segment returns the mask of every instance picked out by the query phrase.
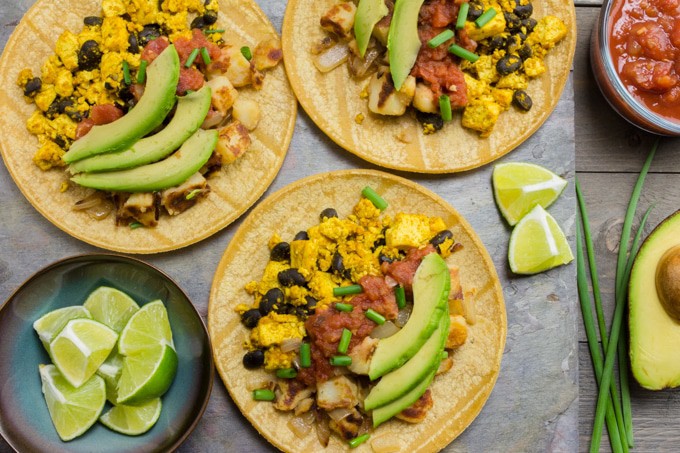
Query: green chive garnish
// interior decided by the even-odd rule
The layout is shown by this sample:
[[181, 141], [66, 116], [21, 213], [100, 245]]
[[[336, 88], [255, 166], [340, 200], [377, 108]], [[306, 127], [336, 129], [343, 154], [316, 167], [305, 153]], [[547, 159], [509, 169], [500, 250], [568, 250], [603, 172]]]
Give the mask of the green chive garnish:
[[463, 29], [465, 25], [467, 18], [469, 10], [469, 3], [465, 3], [461, 4], [455, 26], [456, 29]]
[[200, 50], [201, 55], [204, 63], [206, 66], [210, 64], [211, 63], [211, 59], [210, 58], [209, 53], [206, 47], [202, 47]]
[[202, 191], [202, 189], [194, 189], [185, 196], [186, 201], [187, 200], [191, 200], [192, 199]]
[[284, 369], [277, 369], [276, 372], [276, 376], [280, 378], [287, 379], [291, 379], [296, 377], [297, 375], [297, 371], [293, 368], [286, 368]]
[[311, 365], [311, 347], [309, 343], [301, 343], [299, 352], [300, 356], [300, 366], [304, 368], [309, 368]]
[[440, 354], [440, 359], [443, 360], [448, 358], [448, 352], [445, 350], [443, 350]]
[[449, 52], [459, 57], [469, 61], [473, 63], [479, 59], [479, 56], [469, 51], [458, 45], [454, 44], [447, 48]]
[[487, 10], [475, 20], [475, 23], [478, 28], [482, 27], [492, 20], [496, 15], [497, 14], [496, 10], [492, 7], [491, 7]]
[[145, 79], [146, 70], [148, 63], [145, 59], [140, 61], [140, 66], [137, 75], [137, 83], [141, 83], [140, 84], [144, 83]]
[[367, 186], [362, 189], [362, 195], [366, 198], [371, 201], [374, 206], [382, 211], [386, 209], [388, 205], [388, 203], [370, 187]]
[[399, 309], [400, 309], [404, 308], [406, 303], [405, 296], [405, 291], [403, 286], [399, 285], [395, 287], [395, 292], [396, 302]]
[[454, 31], [447, 29], [436, 36], [427, 42], [427, 45], [431, 48], [436, 48], [450, 39], [454, 36]]
[[440, 112], [441, 116], [444, 121], [452, 121], [452, 113], [450, 99], [448, 95], [440, 95], [439, 100]]
[[252, 54], [251, 49], [247, 46], [243, 46], [240, 50], [243, 56], [249, 61], [252, 59]]
[[377, 324], [380, 325], [384, 324], [386, 320], [385, 317], [380, 314], [372, 309], [368, 309], [365, 313], [365, 316], [369, 319], [373, 321]]
[[127, 61], [123, 61], [122, 64], [123, 73], [124, 81], [126, 85], [130, 85], [131, 83], [131, 78], [129, 65]]
[[353, 306], [352, 304], [342, 303], [337, 303], [336, 302], [335, 307], [338, 311], [346, 312], [350, 312], [353, 311]]
[[343, 356], [332, 356], [330, 359], [330, 364], [334, 366], [348, 366], [352, 364], [352, 360], [351, 357], [342, 355]]
[[224, 33], [225, 31], [225, 29], [211, 29], [207, 30], [204, 30], [204, 33], [207, 34], [220, 33]]
[[253, 399], [259, 401], [271, 401], [275, 399], [275, 394], [272, 390], [268, 389], [257, 389], [253, 391]]
[[361, 285], [356, 284], [342, 287], [337, 287], [333, 288], [333, 296], [338, 297], [349, 295], [360, 294], [363, 290]]
[[197, 48], [193, 49], [188, 58], [184, 66], [187, 68], [191, 67], [193, 63], [199, 52], [199, 50], [200, 49]]
[[344, 328], [342, 332], [340, 340], [338, 346], [337, 351], [342, 354], [346, 354], [347, 353], [350, 341], [351, 341], [352, 333], [351, 331], [345, 328]]
[[362, 435], [350, 440], [348, 443], [349, 443], [350, 448], [355, 448], [369, 439], [370, 435], [369, 433], [366, 433]]
[[142, 223], [138, 222], [134, 222], [129, 225], [130, 229], [135, 229], [139, 228], [143, 226]]

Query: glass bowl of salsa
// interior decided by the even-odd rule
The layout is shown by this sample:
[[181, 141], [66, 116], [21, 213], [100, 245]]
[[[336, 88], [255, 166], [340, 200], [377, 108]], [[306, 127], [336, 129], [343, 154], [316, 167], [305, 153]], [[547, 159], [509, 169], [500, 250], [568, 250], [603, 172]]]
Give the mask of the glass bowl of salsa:
[[647, 131], [661, 135], [680, 136], [680, 0], [609, 0], [603, 5], [591, 39], [591, 63], [596, 80], [606, 99], [615, 110], [631, 123]]

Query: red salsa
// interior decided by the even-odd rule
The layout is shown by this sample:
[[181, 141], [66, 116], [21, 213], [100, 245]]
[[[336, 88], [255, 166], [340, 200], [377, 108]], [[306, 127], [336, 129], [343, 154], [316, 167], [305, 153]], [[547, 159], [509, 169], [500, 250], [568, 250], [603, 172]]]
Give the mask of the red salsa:
[[613, 6], [610, 32], [610, 49], [615, 67], [623, 83], [632, 94], [651, 110], [673, 121], [680, 122], [680, 0], [620, 0]]

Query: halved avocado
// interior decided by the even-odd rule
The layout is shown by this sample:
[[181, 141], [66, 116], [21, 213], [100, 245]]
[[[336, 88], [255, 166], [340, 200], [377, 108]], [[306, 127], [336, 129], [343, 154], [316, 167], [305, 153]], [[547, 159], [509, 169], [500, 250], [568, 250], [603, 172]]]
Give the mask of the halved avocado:
[[[671, 275], [679, 276], [680, 256], [680, 210], [666, 219], [653, 230], [640, 248], [631, 270], [629, 285], [629, 317], [631, 369], [636, 380], [645, 388], [655, 390], [680, 386], [680, 362], [678, 354], [680, 347], [680, 320], [675, 318], [672, 307], [680, 308], [680, 296], [677, 292], [678, 282], [665, 280]], [[670, 310], [665, 308], [664, 304], [671, 304]]]
[[423, 344], [427, 341], [438, 326], [442, 315], [446, 313], [450, 282], [450, 274], [446, 263], [437, 253], [432, 253], [425, 256], [415, 273], [413, 281], [413, 288], [414, 300], [412, 313], [408, 320], [401, 330], [389, 337], [379, 340], [369, 366], [369, 376], [372, 381], [401, 366], [418, 352]]
[[424, 0], [396, 0], [388, 36], [388, 55], [390, 66], [390, 71], [395, 88], [399, 90], [411, 71], [421, 47], [421, 43], [418, 31], [418, 20], [419, 12]]
[[69, 150], [63, 156], [63, 160], [68, 164], [84, 158], [99, 154], [121, 150], [145, 135], [160, 125], [175, 103], [176, 99], [175, 93], [179, 78], [179, 58], [174, 45], [170, 45], [150, 64], [147, 70], [147, 80], [144, 93], [137, 104], [124, 116], [108, 124], [95, 126], [84, 136], [73, 142]]
[[211, 105], [211, 88], [206, 85], [199, 90], [179, 98], [176, 111], [171, 121], [158, 133], [141, 139], [123, 151], [98, 155], [77, 161], [69, 166], [70, 173], [107, 171], [131, 168], [158, 161], [177, 149], [201, 126]]
[[179, 185], [200, 169], [207, 161], [215, 148], [218, 137], [218, 130], [205, 130], [199, 129], [185, 142], [179, 150], [162, 161], [126, 170], [97, 173], [83, 173], [73, 176], [71, 180], [82, 186], [109, 191], [146, 192], [160, 190]]
[[390, 12], [386, 5], [384, 0], [360, 0], [357, 7], [354, 20], [354, 31], [355, 37], [360, 54], [363, 58], [375, 25], [385, 16]]

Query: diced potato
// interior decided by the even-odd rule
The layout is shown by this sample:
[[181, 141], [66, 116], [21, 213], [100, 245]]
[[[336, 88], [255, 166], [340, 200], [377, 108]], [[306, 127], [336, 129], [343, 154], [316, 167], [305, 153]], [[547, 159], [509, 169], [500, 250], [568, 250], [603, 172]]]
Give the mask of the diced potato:
[[259, 105], [256, 101], [248, 99], [238, 98], [233, 105], [232, 116], [239, 121], [250, 131], [254, 130], [257, 126], [260, 120], [261, 114]]
[[385, 46], [387, 45], [387, 40], [389, 32], [390, 21], [386, 20], [380, 20], [374, 27], [372, 32], [372, 36], [376, 38], [379, 42]]
[[435, 113], [439, 111], [439, 107], [438, 100], [431, 89], [426, 85], [422, 83], [417, 83], [413, 100], [413, 107], [422, 112]]
[[374, 113], [385, 115], [399, 116], [404, 114], [407, 108], [411, 103], [414, 97], [416, 89], [416, 84], [414, 76], [408, 76], [400, 90], [396, 90], [389, 75], [389, 71], [383, 68], [372, 75], [368, 87], [368, 109]]
[[446, 342], [446, 348], [451, 349], [456, 348], [464, 344], [467, 339], [468, 329], [466, 321], [464, 317], [460, 315], [449, 315], [450, 322], [449, 333]]
[[219, 130], [218, 140], [215, 151], [221, 156], [223, 164], [228, 164], [233, 162], [247, 151], [251, 144], [251, 139], [248, 131], [244, 125], [236, 120]]
[[210, 65], [206, 68], [206, 76], [208, 80], [221, 76], [226, 76], [234, 87], [242, 87], [251, 84], [251, 64], [243, 55], [237, 46], [228, 45], [221, 49], [221, 55], [213, 60]]
[[276, 37], [259, 42], [253, 52], [252, 62], [257, 70], [261, 71], [275, 67], [280, 61], [283, 55], [280, 41]]
[[176, 215], [184, 211], [192, 206], [200, 199], [206, 196], [209, 191], [206, 179], [198, 171], [182, 184], [178, 186], [164, 190], [161, 194], [161, 204], [170, 215]]
[[356, 11], [356, 6], [351, 2], [340, 2], [331, 7], [320, 19], [320, 24], [322, 28], [341, 37], [346, 38], [350, 37], [352, 34], [354, 23], [354, 19]]
[[339, 408], [352, 408], [358, 404], [358, 388], [356, 384], [345, 376], [336, 376], [322, 383], [317, 384], [317, 404], [320, 408], [328, 410]]
[[307, 387], [297, 380], [292, 380], [282, 379], [277, 381], [276, 398], [274, 405], [276, 409], [284, 411], [291, 411], [295, 409], [298, 404], [312, 396], [313, 390], [311, 387]]
[[238, 92], [227, 77], [223, 76], [218, 76], [211, 79], [206, 83], [211, 89], [211, 100], [213, 108], [218, 111], [222, 116], [226, 115], [227, 111], [233, 106], [238, 97]]
[[125, 202], [118, 212], [118, 218], [131, 218], [148, 227], [152, 227], [157, 226], [159, 214], [155, 203], [155, 199], [153, 193], [133, 193]]

